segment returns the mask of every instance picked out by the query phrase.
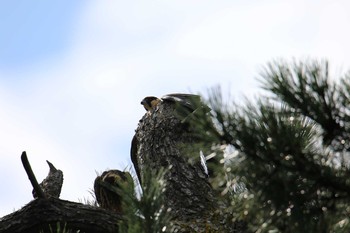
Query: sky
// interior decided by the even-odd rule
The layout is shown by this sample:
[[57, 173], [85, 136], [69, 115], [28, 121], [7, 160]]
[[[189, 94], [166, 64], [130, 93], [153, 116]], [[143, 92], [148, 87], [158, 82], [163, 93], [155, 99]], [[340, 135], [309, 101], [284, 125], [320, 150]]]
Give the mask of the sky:
[[219, 85], [223, 86], [224, 96], [227, 92], [238, 101], [244, 96], [253, 97], [259, 95], [259, 73], [267, 62], [281, 58], [290, 59], [327, 58], [336, 74], [346, 72], [350, 67], [350, 45], [349, 16], [350, 1], [302, 0], [285, 1], [277, 0], [258, 1], [254, 0], [200, 0], [126, 1], [110, 0], [98, 1], [84, 0], [36, 1], [14, 0], [0, 2], [0, 182], [2, 191], [0, 195], [0, 217], [19, 209], [33, 199], [31, 193], [32, 188], [20, 160], [21, 151], [26, 151], [30, 162], [39, 182], [46, 177], [49, 168], [44, 160], [48, 160], [65, 173], [61, 199], [76, 201], [92, 198], [90, 194], [96, 174], [108, 169], [124, 169], [131, 166], [130, 155], [130, 143], [138, 122], [145, 112], [139, 102], [147, 95], [159, 96], [176, 92], [206, 93], [208, 89]]

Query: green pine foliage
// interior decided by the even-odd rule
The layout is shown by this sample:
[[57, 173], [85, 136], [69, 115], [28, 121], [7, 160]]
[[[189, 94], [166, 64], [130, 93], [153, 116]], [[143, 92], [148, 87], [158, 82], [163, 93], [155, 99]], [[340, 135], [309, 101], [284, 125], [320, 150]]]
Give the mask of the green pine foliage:
[[[328, 61], [307, 61], [276, 61], [268, 64], [262, 72], [260, 81], [263, 89], [267, 92], [256, 101], [247, 101], [243, 104], [225, 102], [220, 89], [212, 89], [206, 102], [211, 109], [211, 118], [205, 110], [202, 117], [196, 113], [185, 119], [187, 123], [195, 127], [194, 131], [202, 143], [200, 147], [207, 156], [209, 178], [213, 188], [217, 190], [218, 201], [228, 207], [223, 209], [225, 218], [219, 221], [227, 224], [240, 223], [247, 226], [246, 232], [303, 232], [350, 232], [350, 157], [350, 76], [346, 75], [338, 80], [331, 79]], [[144, 175], [144, 181], [139, 197], [129, 190], [124, 192], [123, 197], [126, 212], [124, 216], [125, 220], [120, 223], [120, 232], [130, 233], [137, 232], [174, 232], [168, 210], [164, 209], [164, 190], [166, 186], [163, 179], [164, 171], [157, 173], [148, 170]], [[193, 157], [198, 159], [198, 151], [192, 149]]]
[[143, 184], [140, 191], [140, 196], [135, 195], [134, 191], [129, 189], [121, 189], [119, 192], [123, 199], [124, 220], [119, 223], [119, 233], [150, 233], [173, 232], [168, 212], [169, 210], [165, 209], [164, 204], [164, 196], [163, 196], [166, 185], [165, 181], [163, 178], [165, 173], [165, 169], [159, 169], [158, 171], [146, 169], [143, 175]]
[[[233, 219], [247, 222], [249, 231], [254, 232], [349, 232], [350, 194], [349, 147], [350, 105], [350, 82], [347, 75], [338, 82], [330, 79], [328, 62], [307, 61], [303, 62], [276, 62], [268, 64], [262, 75], [262, 87], [270, 92], [254, 103], [248, 101], [244, 106], [224, 104], [219, 90], [212, 91], [208, 102], [211, 108], [215, 127], [208, 127], [205, 136], [209, 133], [222, 143], [232, 147], [231, 152], [224, 151], [222, 146], [214, 151], [221, 159], [216, 169], [223, 171], [216, 174], [226, 174], [213, 180], [215, 187], [221, 187], [223, 198], [231, 203], [230, 210]], [[245, 189], [236, 191], [244, 184]]]
[[[60, 222], [57, 222], [56, 225], [52, 226], [53, 225], [49, 224], [49, 231], [47, 232], [52, 233], [80, 233], [80, 230], [73, 230], [67, 229], [66, 223], [62, 224], [63, 225], [62, 227]], [[42, 230], [38, 233], [44, 233], [44, 231]]]

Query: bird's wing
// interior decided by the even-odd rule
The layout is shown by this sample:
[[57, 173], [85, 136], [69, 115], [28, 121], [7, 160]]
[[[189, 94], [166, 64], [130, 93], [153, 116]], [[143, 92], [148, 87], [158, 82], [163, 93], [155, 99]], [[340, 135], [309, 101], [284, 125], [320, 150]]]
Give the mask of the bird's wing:
[[130, 152], [131, 158], [132, 163], [133, 163], [136, 174], [141, 185], [141, 176], [138, 161], [137, 154], [138, 146], [138, 142], [136, 136], [135, 134], [132, 140]]
[[200, 98], [200, 96], [198, 95], [193, 94], [179, 93], [170, 93], [172, 94], [168, 94], [164, 96], [169, 96], [176, 97], [182, 99], [190, 98], [194, 97], [196, 98]]
[[99, 203], [101, 206], [101, 184], [102, 178], [101, 176], [103, 175], [99, 176], [95, 179], [94, 184], [94, 191], [97, 203]]
[[176, 103], [187, 108], [191, 111], [193, 111], [197, 108], [201, 101], [201, 99], [199, 95], [188, 94], [178, 93], [171, 93], [173, 94], [168, 94], [162, 97], [161, 99], [165, 101], [175, 102]]

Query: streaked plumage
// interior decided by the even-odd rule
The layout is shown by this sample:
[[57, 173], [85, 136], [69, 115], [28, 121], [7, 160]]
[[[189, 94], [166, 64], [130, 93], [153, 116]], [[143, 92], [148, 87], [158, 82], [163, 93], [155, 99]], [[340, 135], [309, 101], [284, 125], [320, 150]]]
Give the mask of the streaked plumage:
[[156, 108], [156, 107], [161, 100], [159, 98], [152, 96], [148, 96], [144, 98], [141, 102], [142, 105], [144, 106], [145, 110], [149, 112]]
[[97, 203], [103, 208], [107, 209], [112, 210], [118, 213], [122, 213], [123, 209], [122, 200], [123, 200], [121, 192], [133, 192], [134, 186], [133, 179], [129, 172], [124, 172], [117, 170], [110, 170], [102, 173], [102, 175], [96, 178], [94, 184], [94, 190], [96, 198]]
[[[171, 94], [167, 94], [160, 98], [153, 96], [148, 96], [144, 98], [141, 102], [147, 112], [146, 116], [150, 116], [153, 112], [157, 110], [157, 107], [161, 104], [166, 102], [173, 104], [175, 110], [174, 113], [176, 116], [180, 118], [182, 123], [187, 122], [189, 118], [193, 117], [195, 115], [200, 117], [210, 111], [210, 108], [202, 103], [200, 95], [177, 93], [173, 93]], [[140, 166], [137, 153], [138, 153], [138, 140], [136, 134], [132, 140], [130, 153], [131, 155], [131, 159], [133, 164], [140, 183], [142, 185], [140, 170]]]

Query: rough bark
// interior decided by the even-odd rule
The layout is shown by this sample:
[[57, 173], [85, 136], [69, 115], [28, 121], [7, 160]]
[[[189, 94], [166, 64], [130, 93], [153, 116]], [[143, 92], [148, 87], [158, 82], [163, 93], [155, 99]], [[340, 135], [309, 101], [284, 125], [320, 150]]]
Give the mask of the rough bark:
[[[169, 169], [165, 176], [167, 186], [165, 190], [165, 204], [170, 210], [174, 224], [180, 228], [179, 232], [243, 232], [237, 228], [238, 224], [229, 224], [223, 218], [230, 218], [224, 214], [225, 205], [217, 199], [217, 195], [211, 186], [199, 160], [199, 150], [212, 145], [204, 145], [194, 134], [187, 118], [179, 117], [176, 107], [172, 102], [164, 101], [153, 111], [147, 114], [141, 119], [133, 141], [136, 149], [136, 164], [142, 176], [145, 168], [156, 169], [164, 168]], [[97, 207], [46, 197], [34, 200], [21, 209], [0, 219], [0, 233], [37, 233], [41, 230], [49, 232], [49, 224], [54, 230], [58, 222], [62, 228], [66, 223], [66, 229], [77, 230], [87, 233], [103, 233], [118, 233], [118, 223], [123, 217], [114, 212]]]
[[138, 140], [138, 156], [141, 174], [146, 167], [153, 169], [158, 169], [162, 167], [170, 168], [166, 176], [167, 185], [166, 196], [167, 204], [172, 210], [174, 216], [181, 218], [190, 218], [205, 214], [213, 204], [213, 193], [204, 173], [201, 168], [199, 163], [189, 163], [190, 155], [185, 155], [183, 150], [189, 145], [194, 144], [195, 140], [187, 130], [187, 126], [180, 121], [174, 114], [174, 104], [165, 102], [160, 104], [158, 109], [150, 114], [146, 114], [140, 122], [136, 132], [136, 136]]
[[[38, 198], [37, 198], [29, 203], [21, 209], [4, 217], [0, 218], [0, 233], [23, 233], [56, 232], [58, 223], [62, 233], [62, 229], [70, 230], [88, 233], [114, 233], [118, 232], [118, 223], [121, 219], [121, 215], [115, 213], [101, 208], [89, 205], [61, 200], [57, 198], [45, 194], [38, 183], [32, 170], [25, 151], [21, 154], [21, 159], [29, 179], [33, 186]], [[57, 192], [58, 196], [61, 188], [60, 186]]]
[[[158, 169], [162, 167], [169, 169], [165, 176], [167, 184], [165, 192], [165, 200], [167, 207], [171, 209], [171, 214], [176, 223], [182, 226], [186, 226], [184, 232], [209, 232], [208, 229], [212, 232], [237, 232], [232, 230], [235, 226], [219, 226], [223, 216], [220, 216], [220, 209], [225, 207], [216, 198], [216, 194], [209, 183], [207, 177], [202, 168], [199, 161], [199, 151], [206, 145], [202, 145], [191, 131], [191, 127], [188, 123], [183, 122], [184, 118], [178, 117], [176, 106], [170, 102], [162, 101], [155, 110], [148, 113], [141, 119], [135, 134], [137, 141], [137, 162], [142, 178], [142, 174], [146, 168], [154, 169]], [[210, 147], [210, 145], [205, 146]]]
[[39, 233], [42, 229], [42, 232], [50, 232], [49, 225], [50, 225], [54, 233], [58, 222], [60, 226], [62, 230], [66, 223], [66, 229], [70, 229], [74, 232], [78, 230], [82, 233], [114, 233], [118, 232], [118, 221], [121, 220], [121, 216], [107, 210], [98, 207], [52, 198], [38, 198], [29, 203], [20, 210], [1, 218], [0, 221], [0, 233]]

